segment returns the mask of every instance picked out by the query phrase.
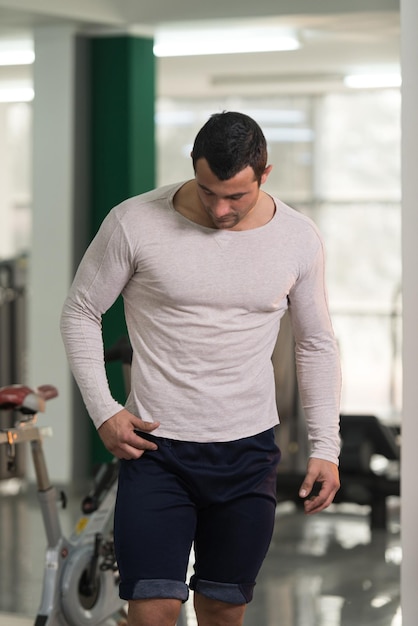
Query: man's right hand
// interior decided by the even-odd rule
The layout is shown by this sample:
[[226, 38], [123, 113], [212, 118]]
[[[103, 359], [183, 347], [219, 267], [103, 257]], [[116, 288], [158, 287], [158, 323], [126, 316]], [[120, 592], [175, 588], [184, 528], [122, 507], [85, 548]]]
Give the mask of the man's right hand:
[[98, 429], [98, 433], [107, 449], [117, 458], [129, 460], [140, 458], [145, 450], [156, 450], [158, 446], [154, 443], [140, 437], [135, 431], [151, 432], [159, 426], [159, 422], [146, 422], [135, 416], [125, 409], [123, 409], [104, 422]]

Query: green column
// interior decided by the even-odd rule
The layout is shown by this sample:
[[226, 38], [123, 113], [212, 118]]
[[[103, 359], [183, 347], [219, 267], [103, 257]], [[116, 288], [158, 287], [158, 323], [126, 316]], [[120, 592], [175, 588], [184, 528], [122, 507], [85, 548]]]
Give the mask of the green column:
[[[127, 198], [152, 189], [155, 185], [155, 141], [154, 122], [155, 100], [155, 65], [152, 39], [129, 36], [111, 36], [91, 39], [91, 200], [91, 237], [95, 235], [102, 221], [111, 208]], [[126, 333], [122, 302], [121, 297], [103, 318], [103, 333], [105, 348], [109, 347]], [[125, 395], [121, 363], [112, 363], [107, 365], [110, 387], [115, 398], [123, 403]], [[93, 463], [109, 458], [97, 435], [93, 439], [92, 451]]]

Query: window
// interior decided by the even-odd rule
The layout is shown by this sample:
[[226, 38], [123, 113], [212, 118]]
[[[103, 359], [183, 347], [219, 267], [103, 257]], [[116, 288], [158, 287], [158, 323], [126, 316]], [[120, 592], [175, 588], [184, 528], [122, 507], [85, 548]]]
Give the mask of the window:
[[372, 412], [383, 418], [392, 417], [400, 412], [401, 394], [401, 263], [400, 234], [401, 215], [400, 198], [400, 91], [395, 89], [339, 93], [320, 96], [280, 96], [257, 98], [236, 97], [224, 100], [160, 99], [157, 108], [158, 172], [160, 185], [193, 177], [190, 154], [195, 134], [213, 112], [225, 110], [238, 110], [253, 116], [264, 129], [269, 149], [269, 161], [274, 166], [264, 189], [311, 217], [318, 225], [323, 234], [327, 251], [327, 275], [330, 309], [336, 334], [340, 347], [343, 371], [342, 412]]

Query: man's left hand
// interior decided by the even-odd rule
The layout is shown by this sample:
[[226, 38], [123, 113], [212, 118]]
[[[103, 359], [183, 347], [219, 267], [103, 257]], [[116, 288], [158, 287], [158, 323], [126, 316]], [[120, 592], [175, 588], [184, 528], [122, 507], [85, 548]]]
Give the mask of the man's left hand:
[[[339, 473], [338, 466], [332, 462], [316, 458], [310, 458], [307, 469], [307, 473], [299, 491], [300, 498], [307, 498], [304, 503], [305, 514], [312, 514], [317, 513], [328, 507], [332, 502], [340, 486]], [[320, 491], [315, 495], [309, 496], [316, 482], [320, 484]]]

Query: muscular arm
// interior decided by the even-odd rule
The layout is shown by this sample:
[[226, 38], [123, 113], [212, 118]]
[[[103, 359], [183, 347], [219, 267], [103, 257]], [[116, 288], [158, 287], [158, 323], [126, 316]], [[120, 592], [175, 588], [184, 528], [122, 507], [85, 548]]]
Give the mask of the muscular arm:
[[339, 423], [341, 377], [339, 354], [329, 315], [324, 280], [324, 259], [322, 242], [315, 257], [302, 275], [289, 295], [289, 308], [295, 340], [295, 350], [299, 389], [306, 420], [311, 451], [307, 472], [299, 493], [302, 498], [308, 496], [315, 482], [321, 483], [320, 493], [305, 501], [305, 512], [309, 514], [321, 511], [331, 503], [339, 487], [338, 459], [340, 450]]
[[101, 320], [104, 313], [109, 309], [123, 289], [132, 272], [129, 250], [121, 227], [114, 215], [110, 214], [103, 223], [99, 232], [88, 249], [79, 267], [69, 294], [64, 305], [61, 320], [61, 332], [69, 363], [89, 413], [104, 444], [111, 453], [120, 458], [138, 458], [145, 449], [155, 449], [155, 445], [135, 434], [134, 430], [149, 432], [158, 427], [158, 423], [145, 422], [127, 411], [113, 398], [109, 388], [105, 367]]
[[117, 259], [117, 249], [128, 252], [123, 240], [123, 232], [113, 215], [108, 215], [94, 239], [83, 257], [64, 305], [61, 317], [61, 332], [69, 363], [87, 408], [96, 428], [124, 407], [114, 400], [109, 389], [105, 368], [102, 329], [102, 316], [113, 304], [123, 289], [129, 277], [129, 260]]

